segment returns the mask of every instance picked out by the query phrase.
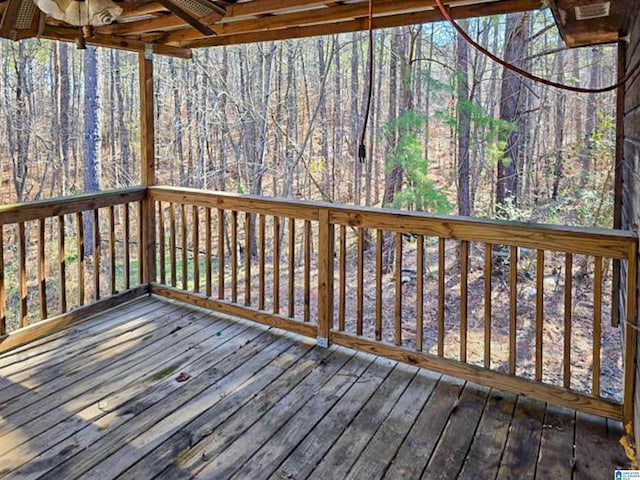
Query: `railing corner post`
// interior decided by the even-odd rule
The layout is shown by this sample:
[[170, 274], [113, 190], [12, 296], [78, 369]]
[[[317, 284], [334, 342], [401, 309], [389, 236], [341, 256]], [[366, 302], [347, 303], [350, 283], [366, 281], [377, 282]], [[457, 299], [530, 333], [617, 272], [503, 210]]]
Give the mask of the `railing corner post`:
[[330, 216], [330, 210], [327, 208], [320, 208], [318, 217], [319, 223], [318, 258], [318, 323], [317, 344], [322, 347], [327, 348], [329, 345], [329, 336], [332, 320], [333, 322], [333, 302], [334, 264], [333, 260], [334, 254], [334, 228]]

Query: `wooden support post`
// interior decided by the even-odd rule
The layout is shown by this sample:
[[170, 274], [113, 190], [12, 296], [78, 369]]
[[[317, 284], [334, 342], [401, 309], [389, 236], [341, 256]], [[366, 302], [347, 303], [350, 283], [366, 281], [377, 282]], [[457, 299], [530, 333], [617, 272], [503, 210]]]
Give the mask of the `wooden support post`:
[[331, 326], [333, 322], [333, 300], [334, 268], [334, 228], [330, 221], [330, 213], [328, 209], [323, 208], [319, 210], [318, 268], [318, 330], [317, 339], [318, 345], [327, 348], [329, 345], [329, 334]]
[[[139, 53], [140, 108], [141, 154], [141, 184], [148, 187], [156, 184], [155, 171], [155, 145], [154, 116], [154, 84], [152, 50], [148, 48]], [[141, 223], [143, 243], [141, 247], [143, 253], [141, 257], [142, 261], [143, 283], [148, 284], [156, 279], [155, 213], [153, 202], [148, 195], [143, 202], [143, 214]]]
[[[616, 140], [614, 172], [614, 198], [613, 229], [622, 229], [622, 193], [624, 180], [623, 175], [624, 137], [624, 116], [625, 88], [626, 84], [622, 83], [616, 92]], [[619, 326], [620, 318], [623, 314], [621, 310], [620, 294], [621, 292], [621, 270], [620, 260], [614, 258], [613, 263], [612, 286], [612, 297], [611, 320], [613, 326]], [[618, 41], [618, 55], [617, 74], [619, 79], [623, 78], [626, 73], [626, 63], [627, 45], [625, 41]]]

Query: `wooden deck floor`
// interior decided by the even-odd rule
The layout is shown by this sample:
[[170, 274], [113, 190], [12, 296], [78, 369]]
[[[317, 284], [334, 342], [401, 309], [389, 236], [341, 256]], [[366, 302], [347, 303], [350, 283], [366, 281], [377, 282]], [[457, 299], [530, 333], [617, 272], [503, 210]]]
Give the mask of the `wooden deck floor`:
[[322, 349], [298, 337], [220, 317], [155, 298], [145, 298], [88, 320], [69, 329], [0, 356], [0, 477], [63, 479], [84, 478], [171, 479], [175, 478], [256, 479], [473, 479], [612, 479], [614, 467], [627, 464], [618, 443], [620, 424], [445, 377], [388, 360], [340, 348]]

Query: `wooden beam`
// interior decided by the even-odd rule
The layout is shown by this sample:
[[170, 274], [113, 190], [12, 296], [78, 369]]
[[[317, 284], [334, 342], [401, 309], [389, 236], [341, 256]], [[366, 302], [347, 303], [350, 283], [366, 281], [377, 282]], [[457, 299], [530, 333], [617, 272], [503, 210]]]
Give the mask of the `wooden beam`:
[[[145, 187], [154, 185], [156, 181], [155, 154], [155, 124], [153, 59], [151, 51], [139, 52], [140, 113], [141, 151], [141, 184]], [[143, 254], [140, 258], [144, 258], [142, 268], [143, 275], [142, 279], [145, 284], [155, 281], [155, 212], [153, 200], [147, 195], [143, 201], [142, 230], [143, 241], [141, 246]]]
[[[197, 31], [187, 30], [173, 33], [164, 40], [167, 44], [189, 48], [248, 43], [344, 33], [366, 30], [369, 20], [365, 17], [340, 22], [336, 21], [313, 25], [269, 29], [255, 32], [228, 34], [229, 30], [221, 30], [216, 27], [217, 36], [209, 38], [198, 38]], [[542, 7], [540, 0], [505, 0], [505, 1], [455, 7], [451, 9], [452, 15], [458, 19], [534, 10]], [[423, 11], [396, 15], [383, 16], [374, 19], [374, 29], [388, 28], [406, 25], [443, 21], [443, 17], [439, 11], [432, 8]], [[424, 5], [430, 4], [425, 1]]]
[[[147, 43], [138, 40], [117, 36], [96, 34], [86, 40], [86, 44], [97, 46], [137, 52], [144, 52]], [[37, 35], [40, 38], [51, 40], [71, 42], [75, 43], [78, 36], [78, 30], [73, 28], [52, 26], [46, 26], [41, 34]], [[186, 59], [192, 58], [192, 52], [188, 49], [154, 43], [152, 44], [153, 53], [156, 54]]]
[[[214, 31], [208, 26], [207, 22], [204, 22], [197, 18], [177, 4], [170, 0], [156, 0], [162, 5], [176, 16], [185, 22], [203, 35], [208, 36], [213, 35]], [[219, 15], [209, 23], [213, 23], [213, 21], [219, 20], [223, 16]]]

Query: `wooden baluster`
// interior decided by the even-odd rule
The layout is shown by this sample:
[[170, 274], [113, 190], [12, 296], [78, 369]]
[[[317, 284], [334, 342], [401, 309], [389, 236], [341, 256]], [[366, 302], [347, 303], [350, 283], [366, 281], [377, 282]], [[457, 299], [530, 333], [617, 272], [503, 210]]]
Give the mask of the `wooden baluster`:
[[258, 249], [259, 261], [259, 302], [258, 308], [263, 311], [265, 307], [265, 249], [266, 245], [265, 238], [265, 234], [266, 222], [264, 214], [259, 214], [258, 219], [258, 238], [259, 245]]
[[115, 208], [113, 205], [109, 207], [109, 210], [110, 246], [110, 278], [111, 294], [113, 295], [117, 292], [116, 281], [116, 235], [115, 231], [116, 227], [115, 222]]
[[535, 379], [540, 382], [542, 380], [543, 358], [543, 330], [544, 286], [544, 250], [538, 249], [536, 253], [536, 312], [535, 355]]
[[165, 220], [165, 215], [163, 203], [160, 201], [158, 201], [158, 220], [159, 238], [158, 236], [159, 245], [160, 281], [162, 285], [166, 285], [166, 243]]
[[144, 225], [145, 225], [144, 218], [145, 206], [141, 200], [138, 204], [138, 272], [138, 283], [139, 285], [143, 284], [144, 280], [144, 263], [147, 261], [144, 257], [144, 242], [145, 244]]
[[515, 376], [517, 359], [516, 360], [517, 334], [517, 247], [511, 245], [510, 249], [510, 310], [509, 333], [509, 374]]
[[491, 332], [492, 310], [492, 256], [493, 244], [485, 244], [484, 261], [484, 368], [491, 369]]
[[311, 246], [311, 222], [306, 219], [304, 227], [304, 321], [309, 323], [310, 319], [310, 268]]
[[39, 289], [40, 311], [40, 316], [42, 320], [46, 319], [48, 317], [47, 306], [46, 283], [46, 269], [45, 246], [45, 219], [39, 219], [38, 224], [39, 228], [38, 229], [38, 279]]
[[200, 285], [199, 244], [199, 226], [200, 222], [199, 217], [199, 207], [195, 205], [192, 208], [193, 236], [192, 242], [193, 258], [193, 276], [194, 292], [199, 294], [200, 290]]
[[233, 303], [237, 303], [238, 283], [237, 275], [238, 263], [237, 253], [238, 253], [237, 237], [238, 211], [232, 211], [231, 236], [231, 243], [230, 247], [231, 251], [231, 294], [232, 298], [231, 299]]
[[318, 286], [317, 291], [318, 321], [317, 328], [318, 344], [326, 348], [329, 344], [330, 330], [334, 320], [333, 308], [334, 304], [333, 288], [334, 284], [334, 260], [335, 238], [334, 226], [331, 222], [330, 210], [326, 208], [320, 208], [318, 212]]
[[460, 300], [460, 362], [467, 362], [467, 346], [468, 324], [468, 271], [469, 245], [468, 241], [460, 241], [461, 273]]
[[395, 345], [400, 346], [402, 342], [402, 250], [402, 233], [396, 231], [395, 238], [395, 336]]
[[130, 270], [131, 266], [130, 257], [131, 257], [130, 250], [130, 219], [129, 204], [125, 204], [123, 213], [124, 213], [124, 278], [124, 287], [127, 291], [130, 287]]
[[346, 252], [346, 225], [340, 225], [340, 241], [339, 276], [339, 297], [338, 320], [338, 331], [345, 331], [346, 297]]
[[6, 321], [6, 301], [5, 278], [4, 251], [4, 230], [2, 225], [0, 225], [0, 336], [4, 336], [7, 332]]
[[280, 217], [274, 217], [273, 230], [273, 236], [274, 240], [273, 249], [273, 314], [279, 314], [280, 308]]
[[212, 213], [210, 208], [205, 207], [205, 224], [206, 228], [205, 233], [205, 294], [208, 298], [212, 296], [212, 220]]
[[66, 262], [65, 239], [65, 219], [63, 215], [58, 216], [58, 249], [59, 271], [59, 281], [60, 303], [60, 307], [61, 313], [65, 313], [67, 309], [66, 282]]
[[634, 398], [635, 393], [634, 384], [637, 372], [636, 358], [637, 342], [637, 327], [638, 323], [637, 314], [637, 286], [638, 249], [636, 241], [629, 245], [626, 259], [627, 269], [625, 293], [626, 303], [625, 307], [624, 342], [624, 375], [622, 383], [623, 385], [623, 422], [625, 425], [633, 423], [634, 417], [634, 409], [636, 405]]
[[437, 331], [437, 350], [438, 356], [444, 356], [444, 347], [445, 325], [444, 319], [445, 311], [445, 238], [439, 238], [438, 253], [438, 313], [437, 320], [438, 324]]
[[[94, 208], [93, 213], [93, 258], [94, 272], [93, 276], [94, 284], [94, 297], [96, 301], [100, 299], [100, 289], [101, 247], [100, 235], [99, 216], [99, 210]], [[138, 244], [142, 246], [142, 243]]]
[[188, 252], [187, 221], [187, 207], [184, 203], [180, 205], [181, 211], [181, 246], [182, 254], [181, 258], [182, 262], [182, 289], [187, 291], [188, 287]]
[[416, 239], [417, 243], [416, 256], [416, 335], [416, 351], [421, 352], [423, 347], [423, 328], [424, 306], [424, 235], [417, 235]]
[[356, 335], [361, 336], [363, 333], [363, 311], [364, 289], [364, 228], [358, 228], [357, 231], [357, 297], [356, 320]]
[[602, 301], [602, 292], [603, 268], [602, 257], [596, 256], [594, 259], [595, 264], [594, 271], [594, 300], [593, 323], [593, 357], [592, 380], [592, 394], [595, 396], [600, 396], [601, 357], [601, 323]]
[[20, 308], [20, 327], [24, 327], [27, 326], [28, 317], [27, 306], [27, 286], [26, 263], [26, 250], [25, 227], [24, 221], [18, 224], [19, 248], [19, 286]]
[[85, 279], [86, 263], [84, 245], [84, 235], [83, 212], [77, 212], [76, 215], [77, 237], [78, 265], [78, 305], [83, 306], [85, 302]]
[[245, 305], [250, 307], [251, 303], [251, 262], [252, 258], [251, 243], [251, 231], [252, 217], [250, 213], [246, 211], [245, 216], [245, 250], [244, 254], [245, 258]]
[[382, 340], [382, 303], [383, 299], [382, 284], [382, 269], [383, 243], [384, 239], [382, 230], [376, 230], [376, 279], [375, 284], [376, 294], [376, 302], [375, 309], [376, 307], [375, 320], [375, 338], [378, 342]]
[[564, 294], [564, 346], [563, 369], [563, 385], [566, 389], [571, 387], [571, 352], [572, 318], [572, 291], [573, 275], [572, 271], [573, 267], [573, 255], [568, 252], [565, 256], [565, 271]]
[[174, 203], [169, 203], [169, 226], [170, 228], [169, 237], [170, 261], [171, 283], [172, 288], [177, 286], [177, 250], [176, 213], [176, 209]]
[[218, 208], [218, 225], [217, 229], [218, 239], [217, 243], [218, 265], [218, 299], [224, 299], [225, 295], [225, 254], [224, 250], [225, 238], [225, 215], [224, 210]]
[[288, 231], [289, 235], [288, 242], [288, 270], [289, 268], [288, 277], [288, 316], [293, 318], [295, 314], [295, 218], [289, 218], [289, 227]]

